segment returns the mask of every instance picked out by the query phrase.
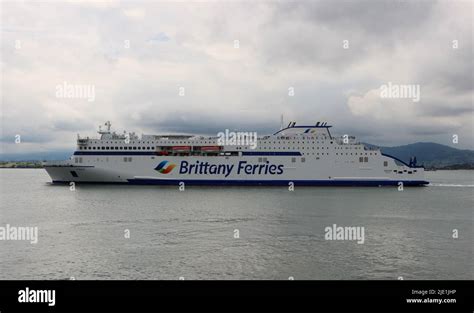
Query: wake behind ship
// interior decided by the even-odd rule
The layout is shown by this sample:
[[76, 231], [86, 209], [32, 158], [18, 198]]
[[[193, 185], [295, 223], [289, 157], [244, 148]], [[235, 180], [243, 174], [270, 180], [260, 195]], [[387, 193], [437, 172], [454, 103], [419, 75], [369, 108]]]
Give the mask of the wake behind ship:
[[356, 141], [354, 137], [332, 137], [328, 124], [319, 122], [314, 125], [298, 126], [293, 122], [271, 135], [256, 137], [253, 146], [246, 141], [240, 144], [220, 141], [220, 137], [209, 137], [186, 135], [142, 135], [140, 139], [135, 133], [118, 134], [110, 130], [111, 124], [107, 121], [105, 130], [99, 129], [100, 139], [78, 137], [76, 150], [69, 160], [58, 162], [45, 162], [45, 168], [54, 183], [111, 183], [134, 184], [177, 185], [181, 183], [188, 185], [288, 185], [292, 183], [296, 186], [379, 186], [392, 185], [417, 186], [429, 184], [424, 179], [424, 168], [416, 166], [416, 161], [408, 164], [375, 148], [370, 148]]

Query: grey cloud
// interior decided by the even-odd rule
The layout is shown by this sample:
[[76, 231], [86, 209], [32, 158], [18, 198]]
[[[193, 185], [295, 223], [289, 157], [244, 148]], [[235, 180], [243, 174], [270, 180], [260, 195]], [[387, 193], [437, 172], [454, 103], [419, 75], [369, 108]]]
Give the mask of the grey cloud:
[[257, 118], [247, 119], [241, 116], [232, 118], [228, 116], [226, 117], [213, 114], [199, 113], [169, 112], [166, 116], [162, 117], [158, 120], [153, 118], [148, 115], [138, 121], [134, 122], [135, 127], [141, 127], [158, 133], [161, 132], [210, 135], [214, 135], [227, 129], [234, 131], [247, 131], [256, 132], [262, 135], [270, 134], [276, 132], [279, 128], [279, 120], [274, 121], [258, 119]]
[[14, 143], [17, 137], [15, 136], [20, 135], [20, 140], [19, 147], [23, 143], [33, 143], [42, 144], [46, 143], [50, 141], [54, 138], [50, 133], [40, 133], [36, 131], [38, 130], [32, 129], [20, 129], [18, 132], [14, 133], [11, 132], [3, 133], [0, 138], [0, 142], [9, 144]]
[[[384, 0], [380, 1], [370, 0], [368, 1], [350, 1], [280, 2], [275, 6], [273, 17], [266, 22], [262, 28], [264, 32], [261, 37], [262, 58], [269, 64], [279, 63], [283, 65], [298, 64], [328, 69], [332, 71], [347, 70], [349, 65], [361, 61], [375, 53], [384, 53], [378, 49], [393, 49], [395, 45], [401, 41], [410, 41], [424, 35], [424, 28], [436, 3], [432, 1], [405, 2]], [[343, 40], [348, 40], [350, 49], [343, 49]]]
[[377, 36], [390, 34], [395, 35], [401, 31], [411, 31], [417, 28], [427, 20], [437, 1], [418, 1], [414, 2], [404, 1], [380, 0], [363, 0], [355, 1], [347, 0], [336, 1], [295, 2], [282, 3], [278, 8], [277, 18], [283, 18], [287, 17], [296, 18], [302, 18], [310, 21], [314, 23], [322, 24], [329, 28], [346, 29], [353, 31], [359, 31]]
[[424, 109], [422, 114], [435, 117], [454, 117], [459, 116], [472, 115], [474, 111], [473, 104], [471, 103], [466, 103], [461, 106], [451, 107], [453, 106], [430, 105]]
[[96, 126], [92, 123], [88, 121], [79, 120], [75, 119], [70, 119], [72, 120], [58, 120], [53, 122], [52, 124], [52, 128], [56, 131], [67, 131], [71, 132], [88, 131], [92, 129]]

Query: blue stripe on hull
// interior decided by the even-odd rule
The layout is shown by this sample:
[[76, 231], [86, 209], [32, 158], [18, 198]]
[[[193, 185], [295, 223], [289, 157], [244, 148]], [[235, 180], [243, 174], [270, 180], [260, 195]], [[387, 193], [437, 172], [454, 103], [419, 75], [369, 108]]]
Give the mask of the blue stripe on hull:
[[[401, 181], [404, 186], [421, 186], [428, 185], [429, 181], [417, 180], [412, 180], [408, 181], [404, 180], [399, 181], [393, 180], [223, 180], [185, 179], [181, 180], [177, 179], [128, 179], [128, 182], [112, 182], [90, 181], [75, 181], [76, 184], [116, 184], [147, 185], [179, 185], [179, 183], [183, 182], [187, 185], [216, 186], [288, 186], [289, 182], [293, 182], [295, 186], [344, 186], [348, 187], [352, 186], [367, 187], [390, 186], [397, 186]], [[60, 181], [56, 180], [52, 183], [63, 184], [67, 184], [75, 180], [65, 181]]]
[[421, 186], [429, 184], [429, 182], [420, 180], [406, 181], [376, 180], [298, 180], [185, 180], [178, 180], [144, 179], [129, 179], [128, 181], [132, 184], [147, 185], [177, 185], [181, 182], [183, 182], [187, 185], [197, 185], [220, 186], [288, 186], [289, 182], [293, 182], [295, 186], [377, 186], [398, 186], [399, 182], [402, 182], [404, 186]]
[[[77, 184], [121, 184], [144, 185], [179, 185], [180, 182], [184, 182], [187, 185], [218, 186], [288, 186], [290, 180], [171, 180], [149, 179], [131, 179], [127, 182], [96, 182], [90, 181], [84, 182], [78, 181]], [[367, 187], [390, 186], [398, 186], [398, 182], [402, 182], [404, 186], [424, 186], [429, 184], [429, 182], [421, 180], [405, 181], [392, 181], [388, 180], [384, 181], [376, 180], [371, 181], [343, 180], [336, 181], [332, 180], [294, 180], [293, 183], [297, 186], [326, 186]], [[53, 181], [53, 183], [65, 183], [69, 184], [71, 181]]]

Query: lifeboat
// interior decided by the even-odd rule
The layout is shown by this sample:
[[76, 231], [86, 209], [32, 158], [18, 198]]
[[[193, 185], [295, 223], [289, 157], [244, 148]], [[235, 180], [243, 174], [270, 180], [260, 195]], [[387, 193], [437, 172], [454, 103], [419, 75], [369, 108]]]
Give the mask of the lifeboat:
[[189, 146], [173, 146], [172, 149], [172, 151], [177, 151], [175, 152], [184, 151], [190, 151], [191, 149], [191, 147]]
[[206, 152], [216, 152], [221, 150], [221, 146], [202, 146], [201, 149], [201, 151]]

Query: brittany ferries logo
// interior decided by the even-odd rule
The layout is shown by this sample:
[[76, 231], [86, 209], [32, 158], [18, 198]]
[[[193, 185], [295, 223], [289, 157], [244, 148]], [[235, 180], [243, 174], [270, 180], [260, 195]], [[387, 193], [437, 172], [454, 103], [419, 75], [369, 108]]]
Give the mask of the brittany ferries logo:
[[165, 161], [160, 162], [156, 168], [154, 169], [156, 170], [163, 174], [167, 174], [171, 172], [176, 166], [176, 164], [170, 163], [171, 162], [165, 160]]

